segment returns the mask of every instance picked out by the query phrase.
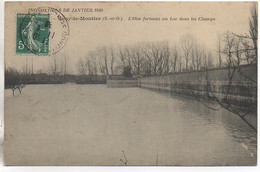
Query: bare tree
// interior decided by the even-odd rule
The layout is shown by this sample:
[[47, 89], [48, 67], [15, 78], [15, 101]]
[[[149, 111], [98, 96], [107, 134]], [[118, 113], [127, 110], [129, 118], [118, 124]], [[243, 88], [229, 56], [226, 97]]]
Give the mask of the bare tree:
[[210, 69], [214, 67], [213, 61], [213, 57], [211, 52], [210, 51], [206, 51], [203, 53], [204, 57], [204, 66], [202, 66], [206, 69]]
[[182, 37], [181, 40], [181, 45], [183, 52], [183, 53], [185, 60], [185, 67], [187, 71], [189, 67], [189, 62], [191, 57], [192, 49], [194, 42], [194, 38], [190, 35], [186, 35]]
[[95, 53], [97, 53], [97, 61], [100, 73], [103, 75], [106, 75], [106, 67], [104, 61], [105, 61], [103, 57], [105, 57], [101, 54], [105, 51], [101, 52], [103, 51], [99, 50]]
[[25, 64], [22, 69], [23, 74], [26, 75], [29, 73], [28, 70], [29, 72], [28, 67], [28, 57], [26, 57]]
[[169, 62], [170, 71], [172, 72], [176, 72], [177, 68], [177, 62], [179, 59], [180, 58], [179, 55], [178, 49], [176, 45], [175, 44], [172, 50], [172, 56], [170, 57], [172, 57]]
[[[248, 61], [251, 63], [256, 63], [257, 61], [258, 55], [257, 50], [258, 52], [258, 42], [257, 44], [258, 36], [258, 14], [257, 3], [254, 2], [251, 8], [251, 15], [249, 19], [249, 34], [241, 35], [233, 33], [236, 37], [241, 38], [242, 38], [242, 41], [241, 41], [244, 47], [244, 49], [240, 49], [240, 51], [245, 52], [247, 56], [246, 57], [247, 61]], [[252, 51], [253, 53], [249, 53]], [[248, 55], [250, 54], [250, 56]]]
[[123, 71], [126, 68], [131, 70], [132, 72], [133, 59], [134, 54], [133, 50], [134, 50], [132, 47], [128, 46], [124, 45], [126, 46], [120, 46], [118, 50], [120, 62], [120, 65], [117, 67], [119, 68]]
[[145, 48], [143, 50], [145, 51], [143, 51], [147, 61], [148, 61], [148, 69], [151, 75], [152, 74], [156, 75], [159, 74], [168, 73], [169, 71], [169, 60], [170, 54], [169, 45], [167, 41], [162, 41], [164, 42], [153, 42], [147, 43]]
[[96, 54], [97, 52], [99, 62], [98, 62], [100, 70], [100, 72], [104, 75], [109, 75], [108, 68], [108, 57], [107, 48], [105, 47], [100, 48], [96, 49]]
[[77, 63], [76, 65], [78, 73], [81, 75], [86, 75], [86, 71], [85, 67], [84, 62], [81, 58]]
[[243, 47], [245, 51], [244, 52], [246, 63], [249, 64], [252, 62], [252, 58], [253, 56], [251, 50], [250, 52], [249, 41], [245, 40], [243, 42], [242, 40]]
[[257, 52], [258, 48], [257, 42], [258, 38], [258, 14], [257, 3], [255, 3], [257, 2], [253, 3], [253, 5], [251, 9], [251, 18], [249, 20], [249, 25], [250, 29], [249, 31], [250, 37], [248, 37], [252, 40], [255, 53], [255, 59], [257, 59], [257, 54], [258, 56]]
[[222, 40], [221, 39], [221, 35], [218, 35], [218, 41], [217, 48], [218, 58], [220, 68], [222, 65], [222, 57], [221, 54], [222, 56], [221, 48], [221, 44]]
[[142, 50], [144, 54], [145, 58], [145, 60], [144, 71], [145, 75], [151, 75], [152, 73], [152, 60], [150, 52], [150, 48], [148, 43], [143, 43]]
[[[206, 71], [206, 75], [205, 76], [207, 85], [206, 89], [207, 88], [206, 92], [208, 97], [217, 102], [220, 106], [219, 108], [215, 108], [209, 107], [209, 108], [214, 110], [218, 110], [222, 108], [226, 109], [231, 112], [232, 112], [237, 115], [250, 127], [256, 132], [257, 131], [255, 127], [245, 118], [247, 114], [254, 112], [256, 109], [256, 107], [252, 107], [255, 105], [247, 109], [242, 109], [233, 104], [231, 99], [229, 95], [232, 94], [233, 90], [234, 77], [236, 72], [241, 74], [243, 76], [247, 76], [240, 73], [242, 73], [239, 69], [239, 64], [240, 66], [242, 60], [244, 60], [242, 57], [244, 52], [246, 58], [246, 51], [244, 51], [243, 46], [246, 45], [242, 43], [244, 38], [236, 35], [230, 32], [226, 32], [224, 35], [223, 42], [223, 46], [221, 52], [221, 53], [225, 58], [226, 56], [227, 76], [227, 80], [223, 86], [222, 95], [223, 96], [217, 96], [212, 86], [211, 87], [211, 82], [208, 75], [208, 71]], [[244, 77], [247, 78], [252, 82], [256, 82], [248, 77]], [[209, 68], [209, 61], [207, 61], [207, 64]], [[208, 54], [207, 60], [208, 58], [209, 60], [210, 55]]]
[[222, 53], [226, 56], [227, 62], [227, 66], [234, 66], [233, 52], [233, 48], [235, 43], [235, 38], [228, 30], [224, 35], [224, 41], [223, 39], [224, 45], [224, 50], [223, 48]]
[[31, 60], [31, 74], [35, 73], [34, 72], [34, 59], [33, 61], [34, 57], [32, 57]]
[[201, 69], [202, 65], [202, 59], [204, 54], [205, 56], [205, 49], [201, 47], [198, 43], [196, 43], [193, 48], [195, 58], [194, 56], [194, 69], [199, 70]]
[[56, 75], [58, 74], [58, 66], [56, 56], [54, 56], [53, 59], [52, 63], [50, 65], [50, 70], [51, 74], [55, 76]]
[[97, 62], [96, 53], [92, 52], [91, 51], [88, 55], [90, 56], [88, 58], [90, 59], [92, 66], [92, 71], [93, 69], [92, 73], [95, 75], [99, 74], [98, 73], [98, 69]]
[[114, 65], [116, 54], [115, 56], [115, 51], [113, 47], [111, 47], [109, 48], [110, 56], [110, 65], [111, 75], [115, 74], [114, 73]]
[[242, 60], [242, 51], [240, 51], [241, 49], [241, 45], [242, 39], [243, 38], [239, 37], [235, 39], [234, 44], [234, 50], [236, 59], [235, 62], [236, 60], [236, 65], [240, 65], [240, 64]]
[[64, 76], [64, 80], [66, 83], [67, 78], [66, 74], [67, 76], [67, 64], [68, 58], [65, 54], [64, 59], [64, 74], [63, 72]]
[[168, 74], [170, 71], [170, 61], [171, 53], [168, 42], [165, 42], [164, 46], [162, 48], [161, 55], [162, 59], [161, 68], [160, 66], [161, 72], [159, 73], [164, 74]]
[[131, 54], [132, 70], [134, 74], [139, 75], [141, 74], [144, 63], [144, 56], [141, 45], [139, 44], [136, 45], [131, 48], [131, 52], [132, 52]]
[[121, 66], [124, 66], [122, 67], [126, 66], [126, 54], [125, 56], [124, 48], [121, 46], [120, 45], [118, 52], [119, 50], [119, 57], [121, 62]]

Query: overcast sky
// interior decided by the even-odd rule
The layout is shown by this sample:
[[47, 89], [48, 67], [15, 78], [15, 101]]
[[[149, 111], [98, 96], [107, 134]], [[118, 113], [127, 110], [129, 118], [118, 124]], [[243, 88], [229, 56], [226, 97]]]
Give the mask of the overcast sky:
[[[228, 30], [241, 34], [248, 32], [248, 19], [250, 15], [250, 8], [252, 4], [241, 2], [236, 3], [232, 2], [220, 3], [181, 3], [165, 3], [117, 3], [113, 4], [109, 3], [101, 3], [97, 4], [91, 3], [76, 3], [72, 4], [66, 3], [50, 3], [47, 5], [56, 8], [102, 8], [105, 10], [101, 13], [83, 13], [85, 12], [72, 13], [64, 12], [65, 17], [76, 17], [85, 16], [83, 17], [101, 16], [122, 17], [123, 21], [120, 22], [116, 21], [74, 21], [72, 20], [68, 21], [70, 29], [70, 34], [67, 42], [63, 49], [54, 56], [58, 57], [66, 55], [69, 59], [69, 65], [70, 71], [76, 73], [75, 64], [80, 58], [84, 58], [88, 52], [99, 46], [115, 46], [135, 43], [145, 41], [163, 41], [167, 40], [171, 43], [178, 42], [181, 36], [187, 34], [191, 34], [205, 46], [209, 49], [215, 50], [217, 43], [217, 35], [223, 33]], [[29, 60], [34, 57], [34, 72], [42, 68], [48, 69], [53, 56], [16, 55], [15, 50], [15, 27], [16, 20], [15, 18], [16, 12], [26, 12], [30, 8], [44, 6], [44, 4], [36, 3], [32, 5], [24, 3], [22, 4], [13, 4], [6, 7], [6, 28], [5, 32], [6, 36], [5, 49], [5, 62], [6, 66], [14, 66], [20, 70], [25, 64], [27, 56]], [[144, 22], [138, 21], [129, 21], [127, 17], [174, 17], [178, 18], [183, 17], [194, 17], [215, 18], [215, 21], [210, 22], [198, 21], [148, 21]]]

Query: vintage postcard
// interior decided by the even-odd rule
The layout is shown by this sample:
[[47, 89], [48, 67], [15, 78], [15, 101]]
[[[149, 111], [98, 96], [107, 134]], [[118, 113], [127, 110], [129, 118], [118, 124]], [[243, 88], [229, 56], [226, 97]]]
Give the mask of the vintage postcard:
[[257, 86], [258, 6], [257, 2], [55, 2], [35, 2], [5, 2], [5, 54], [4, 127], [4, 164], [8, 166], [47, 166], [52, 165], [119, 166], [257, 166]]

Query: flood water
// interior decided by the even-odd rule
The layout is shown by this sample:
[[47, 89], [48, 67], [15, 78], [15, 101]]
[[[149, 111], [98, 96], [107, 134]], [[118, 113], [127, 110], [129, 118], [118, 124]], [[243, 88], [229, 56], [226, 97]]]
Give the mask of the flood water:
[[21, 95], [17, 92], [14, 98], [10, 90], [5, 90], [5, 163], [12, 165], [118, 165], [124, 165], [127, 159], [127, 165], [256, 165], [257, 149], [257, 134], [234, 114], [223, 109], [215, 111], [208, 108], [196, 100], [139, 88], [108, 88], [104, 85], [86, 85], [67, 84], [63, 85], [27, 85]]

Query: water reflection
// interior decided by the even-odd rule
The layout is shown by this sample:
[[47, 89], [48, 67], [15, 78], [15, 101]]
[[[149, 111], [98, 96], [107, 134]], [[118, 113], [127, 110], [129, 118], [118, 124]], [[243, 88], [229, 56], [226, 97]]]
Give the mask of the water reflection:
[[[188, 127], [192, 127], [197, 132], [192, 134], [205, 134], [205, 142], [208, 139], [206, 133], [210, 133], [212, 136], [212, 140], [217, 139], [213, 137], [218, 137], [223, 139], [223, 145], [217, 145], [220, 147], [219, 150], [229, 148], [225, 153], [231, 153], [231, 157], [233, 158], [233, 162], [238, 161], [243, 161], [247, 165], [256, 163], [257, 151], [257, 135], [254, 130], [247, 125], [239, 116], [227, 110], [222, 108], [216, 111], [209, 108], [202, 104], [206, 104], [208, 106], [217, 109], [220, 107], [217, 103], [205, 102], [202, 103], [197, 100], [187, 97], [180, 96], [176, 95], [172, 95], [164, 92], [158, 92], [162, 95], [170, 99], [178, 100], [181, 104], [180, 108], [182, 112], [181, 117], [188, 121]], [[257, 120], [257, 114], [248, 114], [247, 118], [254, 122], [258, 121]], [[231, 162], [226, 165], [236, 165]], [[241, 158], [241, 160], [236, 160], [237, 156]], [[219, 165], [224, 165], [223, 163]]]

